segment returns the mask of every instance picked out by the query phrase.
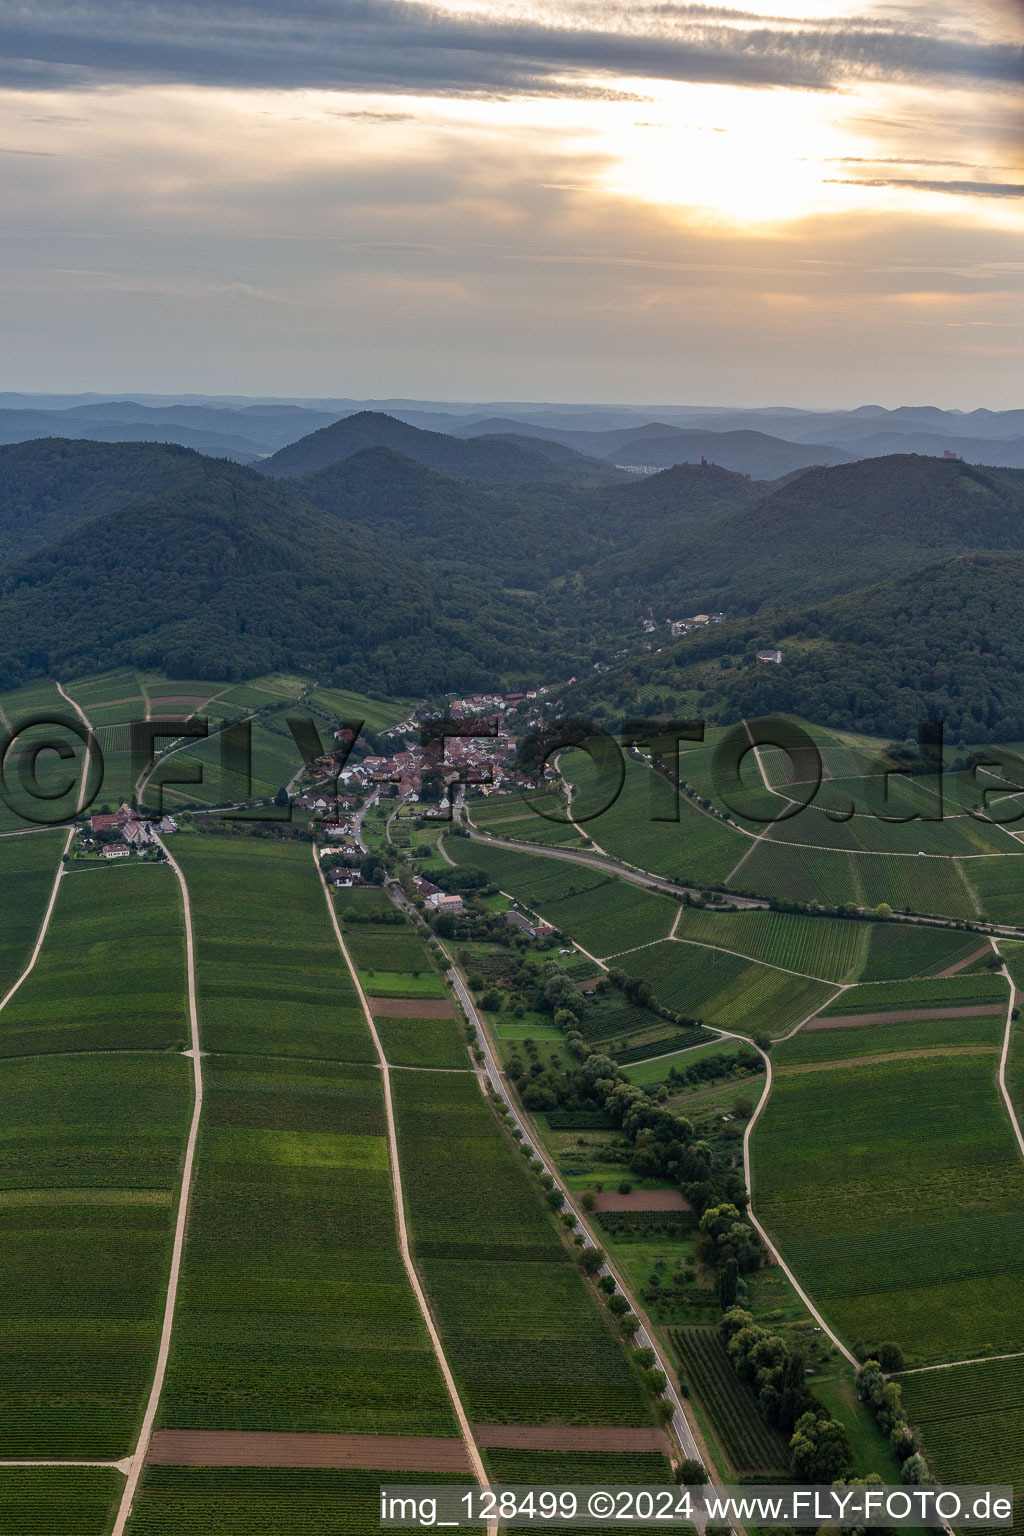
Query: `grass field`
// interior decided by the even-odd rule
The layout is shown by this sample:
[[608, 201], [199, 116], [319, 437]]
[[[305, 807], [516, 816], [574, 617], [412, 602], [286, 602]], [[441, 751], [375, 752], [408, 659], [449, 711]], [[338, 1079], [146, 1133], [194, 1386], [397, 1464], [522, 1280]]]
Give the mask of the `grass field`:
[[[184, 1044], [186, 1032], [184, 939], [178, 886], [168, 865], [133, 863], [109, 866], [98, 864], [74, 866], [62, 877], [48, 935], [35, 968], [0, 1017], [0, 1055], [105, 1049], [161, 1049]], [[41, 838], [10, 840], [36, 844]]]
[[163, 1307], [176, 1186], [189, 1109], [188, 1064], [177, 1054], [106, 1054], [25, 1057], [0, 1063], [0, 1090], [4, 1105], [4, 1131], [0, 1148], [0, 1310], [4, 1318], [4, 1380], [0, 1408], [0, 1457], [119, 1457], [131, 1450], [152, 1374]]
[[620, 957], [616, 962], [625, 972], [648, 980], [657, 999], [670, 1008], [708, 1024], [749, 1033], [763, 1031], [773, 1037], [783, 1033], [827, 1001], [833, 990], [828, 984], [799, 977], [727, 953], [673, 940], [660, 943]]
[[940, 1057], [780, 1076], [753, 1139], [754, 1198], [759, 1214], [797, 1274], [848, 1342], [896, 1339], [912, 1363], [1024, 1348], [1019, 1298], [1024, 1277], [1024, 1170], [995, 1084], [995, 1055]]
[[615, 1424], [650, 1422], [650, 1412], [626, 1356], [571, 1264], [534, 1179], [500, 1127], [474, 1080], [452, 1074], [396, 1073], [393, 1080], [401, 1162], [414, 1249], [470, 1419], [483, 1422]]
[[159, 1422], [172, 1427], [451, 1435], [455, 1430], [450, 1403], [397, 1251], [380, 1071], [365, 1064], [213, 1056], [206, 1058], [204, 1124], [174, 1338]]
[[334, 938], [319, 881], [307, 844], [204, 836], [178, 839], [174, 849], [188, 880], [197, 934], [198, 985], [204, 1045], [207, 1049], [369, 1061], [374, 1053], [357, 998]]

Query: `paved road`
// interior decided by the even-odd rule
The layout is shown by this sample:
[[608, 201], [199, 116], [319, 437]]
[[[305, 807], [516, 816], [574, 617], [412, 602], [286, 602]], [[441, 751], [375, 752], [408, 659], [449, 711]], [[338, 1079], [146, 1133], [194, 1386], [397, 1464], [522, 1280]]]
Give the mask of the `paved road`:
[[[539, 1145], [536, 1136], [525, 1122], [511, 1096], [493, 1050], [488, 1031], [476, 1009], [472, 997], [454, 965], [447, 973], [468, 1018], [476, 1027], [484, 1055], [489, 1080], [500, 1096], [515, 1124], [523, 1134], [523, 1143], [541, 1163], [579, 1219], [579, 1228], [586, 1247], [598, 1247], [584, 1214]], [[684, 1457], [703, 1462], [674, 1382], [674, 1369], [656, 1340], [642, 1323], [635, 1337], [635, 1346], [653, 1348], [668, 1379], [666, 1395], [672, 1403], [674, 1411], [672, 1425]], [[603, 1275], [611, 1274], [626, 1294], [632, 1298], [620, 1275], [606, 1263], [599, 1272]]]

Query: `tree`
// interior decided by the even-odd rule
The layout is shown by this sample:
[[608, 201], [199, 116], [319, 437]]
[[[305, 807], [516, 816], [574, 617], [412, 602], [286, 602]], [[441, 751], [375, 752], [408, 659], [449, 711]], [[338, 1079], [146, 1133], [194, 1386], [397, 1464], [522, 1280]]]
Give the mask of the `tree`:
[[609, 1297], [607, 1303], [608, 1309], [615, 1317], [624, 1317], [630, 1309], [628, 1300], [621, 1292], [617, 1292]]
[[691, 1487], [701, 1487], [708, 1481], [708, 1476], [701, 1462], [691, 1457], [683, 1460], [675, 1470], [675, 1482]]
[[826, 1484], [847, 1476], [852, 1469], [852, 1451], [845, 1427], [839, 1421], [829, 1418], [822, 1409], [821, 1416], [812, 1411], [803, 1414], [797, 1422], [790, 1444], [793, 1472], [801, 1481]]
[[274, 795], [274, 805], [278, 807], [283, 807], [287, 806], [289, 802], [289, 798], [286, 786], [281, 786]]
[[883, 1371], [888, 1374], [902, 1370], [904, 1366], [904, 1356], [901, 1348], [897, 1342], [887, 1341], [880, 1344], [874, 1353]]
[[735, 1257], [729, 1257], [719, 1277], [718, 1286], [718, 1296], [723, 1312], [728, 1312], [735, 1304], [737, 1295], [739, 1270]]
[[595, 1247], [585, 1247], [580, 1253], [578, 1261], [580, 1269], [587, 1275], [595, 1276], [605, 1262], [605, 1255], [602, 1249]]

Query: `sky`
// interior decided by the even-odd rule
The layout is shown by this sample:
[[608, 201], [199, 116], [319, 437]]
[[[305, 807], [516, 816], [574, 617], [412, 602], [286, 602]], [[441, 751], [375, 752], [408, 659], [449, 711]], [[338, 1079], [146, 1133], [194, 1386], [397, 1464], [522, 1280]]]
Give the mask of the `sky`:
[[1024, 1], [751, 1], [741, 6], [593, 0], [272, 0], [0, 0], [0, 390], [83, 390], [842, 407], [868, 403], [1004, 408], [1024, 405]]

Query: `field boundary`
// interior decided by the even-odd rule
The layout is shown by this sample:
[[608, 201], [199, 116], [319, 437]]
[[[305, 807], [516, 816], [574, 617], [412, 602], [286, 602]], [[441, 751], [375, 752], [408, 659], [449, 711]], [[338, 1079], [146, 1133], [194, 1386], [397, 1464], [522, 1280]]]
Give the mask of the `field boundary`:
[[111, 1536], [123, 1536], [146, 1457], [166, 1374], [187, 1225], [196, 1148], [203, 1102], [202, 1055], [200, 1047], [196, 993], [194, 937], [188, 886], [183, 872], [160, 838], [156, 838], [178, 880], [182, 897], [186, 951], [186, 967], [191, 1049], [184, 1053], [192, 1062], [193, 1088], [193, 1110], [185, 1150], [163, 1322], [154, 1376], [135, 1451], [131, 1457], [125, 1486]]
[[338, 946], [359, 999], [378, 1059], [382, 1077], [398, 1241], [402, 1261], [415, 1296], [452, 1403], [474, 1475], [481, 1487], [487, 1487], [488, 1478], [424, 1291], [412, 1257], [408, 1236], [389, 1065], [376, 1029], [372, 1012], [346, 945], [318, 854], [315, 842], [312, 846], [313, 860]]

